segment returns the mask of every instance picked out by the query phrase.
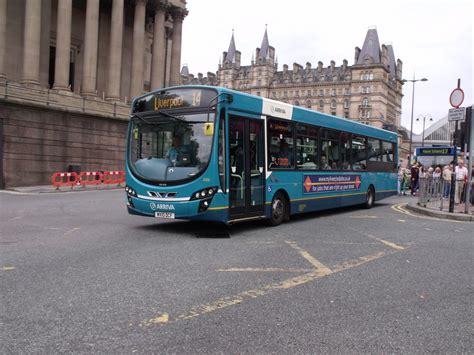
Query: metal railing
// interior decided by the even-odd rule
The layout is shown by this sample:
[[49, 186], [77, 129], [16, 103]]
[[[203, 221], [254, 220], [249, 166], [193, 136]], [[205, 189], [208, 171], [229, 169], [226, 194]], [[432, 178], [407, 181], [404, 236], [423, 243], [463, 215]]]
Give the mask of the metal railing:
[[419, 198], [418, 205], [429, 208], [443, 210], [443, 206], [445, 209], [449, 204], [449, 198], [451, 183], [451, 181], [443, 180], [443, 178], [423, 177], [419, 179]]
[[47, 107], [65, 111], [90, 114], [121, 119], [128, 119], [129, 111], [129, 107], [127, 103], [127, 98], [122, 102], [114, 102], [105, 100], [104, 95], [91, 97], [83, 96], [73, 92], [60, 91], [46, 88], [41, 86], [33, 87], [19, 83], [6, 81], [0, 82], [0, 98], [7, 101], [30, 105]]

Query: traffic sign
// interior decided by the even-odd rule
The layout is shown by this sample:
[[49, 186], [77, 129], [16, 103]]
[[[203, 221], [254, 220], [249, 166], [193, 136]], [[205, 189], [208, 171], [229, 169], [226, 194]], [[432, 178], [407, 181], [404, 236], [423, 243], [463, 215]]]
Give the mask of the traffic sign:
[[462, 89], [461, 88], [457, 88], [453, 90], [450, 95], [450, 103], [452, 107], [457, 108], [463, 103], [464, 97], [464, 93]]
[[463, 107], [459, 108], [457, 108], [449, 109], [448, 117], [448, 121], [464, 121], [465, 119], [465, 108]]

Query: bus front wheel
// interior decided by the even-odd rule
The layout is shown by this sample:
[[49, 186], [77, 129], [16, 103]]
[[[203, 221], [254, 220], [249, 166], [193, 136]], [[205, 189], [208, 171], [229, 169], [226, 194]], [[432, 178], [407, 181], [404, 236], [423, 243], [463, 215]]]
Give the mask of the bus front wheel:
[[272, 226], [276, 226], [282, 223], [287, 213], [287, 207], [288, 209], [287, 203], [288, 205], [287, 200], [283, 193], [279, 192], [277, 192], [274, 196], [272, 200], [271, 207], [271, 214], [270, 218], [269, 223]]
[[366, 197], [366, 201], [365, 206], [368, 210], [369, 209], [373, 207], [375, 202], [375, 192], [373, 186], [370, 186], [368, 189]]

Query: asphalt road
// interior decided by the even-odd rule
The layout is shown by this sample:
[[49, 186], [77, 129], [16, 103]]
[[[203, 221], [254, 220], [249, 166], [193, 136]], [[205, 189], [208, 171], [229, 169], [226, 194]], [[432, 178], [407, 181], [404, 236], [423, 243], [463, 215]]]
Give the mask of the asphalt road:
[[0, 298], [0, 353], [287, 353], [474, 352], [473, 259], [474, 223], [456, 222], [414, 215], [404, 210], [402, 205], [412, 197], [395, 197], [381, 201], [372, 209], [348, 208], [296, 217], [288, 223], [273, 228], [261, 223], [236, 225], [230, 229], [230, 238], [202, 238], [213, 234], [214, 226], [181, 221], [163, 221], [127, 215], [122, 190], [43, 194], [15, 194], [0, 192]]

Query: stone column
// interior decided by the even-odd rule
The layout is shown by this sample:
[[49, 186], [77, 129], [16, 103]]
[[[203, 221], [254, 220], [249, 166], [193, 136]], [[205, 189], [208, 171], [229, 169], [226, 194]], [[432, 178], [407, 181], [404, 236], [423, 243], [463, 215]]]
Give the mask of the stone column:
[[180, 85], [181, 56], [182, 29], [182, 23], [186, 15], [186, 11], [180, 10], [176, 10], [172, 13], [173, 19], [172, 42], [171, 57], [170, 82], [170, 86]]
[[87, 0], [86, 17], [85, 27], [84, 44], [82, 89], [81, 94], [88, 96], [96, 96], [97, 74], [97, 65], [98, 43], [99, 12], [99, 0]]
[[40, 52], [41, 19], [41, 7], [42, 5], [41, 0], [26, 0], [25, 7], [24, 43], [23, 50], [23, 79], [21, 83], [39, 85]]
[[7, 0], [0, 0], [0, 79], [4, 79], [7, 77], [6, 72], [5, 64], [6, 42], [6, 38], [7, 10]]
[[145, 18], [146, 0], [136, 0], [134, 20], [133, 41], [132, 64], [131, 79], [130, 96], [133, 97], [137, 96], [143, 93], [144, 85], [144, 68], [145, 36]]
[[158, 1], [155, 12], [154, 23], [154, 30], [153, 47], [152, 58], [151, 81], [151, 90], [164, 87], [165, 60], [165, 42], [166, 38], [165, 29], [165, 6]]
[[120, 100], [121, 71], [122, 69], [122, 54], [123, 32], [124, 22], [123, 24], [124, 14], [124, 0], [113, 0], [112, 14], [111, 23], [110, 42], [108, 64], [108, 71], [106, 91], [106, 98], [112, 100]]
[[54, 89], [63, 90], [69, 90], [70, 53], [71, 47], [71, 27], [72, 5], [72, 0], [58, 0], [57, 23], [57, 36], [56, 47], [55, 66]]

